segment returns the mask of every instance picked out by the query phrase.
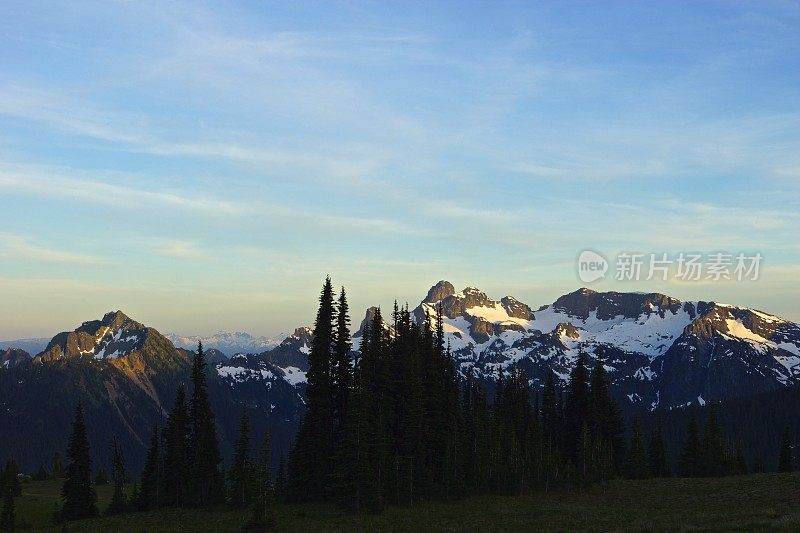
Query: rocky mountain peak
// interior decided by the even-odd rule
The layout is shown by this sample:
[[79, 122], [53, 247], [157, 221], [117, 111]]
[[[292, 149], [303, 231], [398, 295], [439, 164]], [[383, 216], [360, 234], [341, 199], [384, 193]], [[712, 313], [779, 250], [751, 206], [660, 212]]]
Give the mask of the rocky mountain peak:
[[26, 363], [32, 359], [29, 353], [21, 349], [11, 347], [6, 349], [0, 349], [0, 368], [12, 368], [25, 363]]
[[441, 280], [430, 288], [426, 296], [421, 303], [436, 303], [447, 297], [455, 294], [455, 288], [449, 281]]
[[44, 351], [36, 357], [42, 361], [87, 357], [96, 359], [113, 358], [127, 355], [138, 350], [143, 347], [149, 331], [147, 327], [131, 319], [121, 311], [114, 311], [105, 314], [102, 319], [85, 322], [73, 331], [59, 333], [50, 341]]

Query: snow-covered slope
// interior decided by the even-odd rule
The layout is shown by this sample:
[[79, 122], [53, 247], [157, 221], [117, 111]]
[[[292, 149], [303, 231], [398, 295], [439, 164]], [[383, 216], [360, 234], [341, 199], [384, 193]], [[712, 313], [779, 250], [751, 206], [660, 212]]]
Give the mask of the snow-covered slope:
[[120, 311], [106, 313], [102, 319], [85, 322], [73, 332], [61, 332], [53, 338], [42, 353], [37, 356], [37, 360], [44, 361], [63, 359], [80, 358], [111, 359], [131, 354], [139, 350], [143, 347], [148, 334], [148, 328], [128, 317]]
[[432, 316], [440, 305], [444, 316], [444, 328], [461, 372], [491, 381], [500, 369], [517, 363], [529, 374], [533, 388], [541, 387], [550, 368], [564, 382], [581, 353], [586, 354], [591, 364], [601, 353], [618, 397], [625, 402], [650, 408], [674, 406], [760, 392], [800, 382], [800, 326], [775, 316], [754, 310], [709, 302], [684, 302], [660, 294], [597, 292], [584, 288], [566, 295], [534, 312], [528, 306], [509, 296], [494, 301], [478, 289], [469, 287], [457, 293], [449, 282], [441, 281], [432, 287], [414, 313], [417, 320], [423, 320], [426, 312]]

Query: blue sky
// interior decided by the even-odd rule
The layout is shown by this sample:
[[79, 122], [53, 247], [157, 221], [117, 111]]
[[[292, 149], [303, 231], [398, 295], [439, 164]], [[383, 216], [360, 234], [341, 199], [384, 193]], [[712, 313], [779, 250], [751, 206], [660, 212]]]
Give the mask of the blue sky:
[[366, 305], [408, 300], [413, 306], [439, 278], [482, 288], [495, 297], [512, 294], [536, 308], [581, 285], [574, 259], [586, 247], [611, 256], [619, 252], [761, 252], [765, 259], [758, 282], [600, 281], [592, 289], [658, 291], [682, 298], [745, 304], [800, 321], [800, 243], [800, 5], [796, 2], [224, 2], [2, 2], [0, 12], [0, 338], [47, 336], [117, 308], [160, 330], [192, 334], [234, 329], [272, 335], [312, 321], [319, 287], [326, 274], [348, 288], [356, 316]]

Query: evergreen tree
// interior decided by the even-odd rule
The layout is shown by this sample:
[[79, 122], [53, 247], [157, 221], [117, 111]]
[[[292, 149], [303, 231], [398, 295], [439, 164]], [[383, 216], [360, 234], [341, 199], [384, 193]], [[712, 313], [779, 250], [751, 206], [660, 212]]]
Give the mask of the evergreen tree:
[[6, 462], [5, 467], [2, 471], [2, 476], [0, 476], [0, 482], [2, 485], [2, 490], [6, 490], [11, 492], [13, 497], [17, 497], [21, 495], [21, 484], [19, 480], [19, 468], [14, 458], [9, 458]]
[[320, 303], [315, 323], [311, 350], [308, 357], [309, 369], [307, 373], [306, 408], [290, 459], [287, 496], [293, 500], [317, 500], [323, 498], [330, 478], [334, 441], [334, 413], [331, 368], [333, 354], [335, 310], [334, 305], [333, 290], [330, 278], [326, 278], [319, 300]]
[[208, 395], [206, 379], [206, 364], [202, 343], [198, 343], [198, 347], [194, 357], [191, 376], [192, 386], [192, 395], [189, 404], [189, 438], [188, 442], [189, 488], [192, 504], [199, 507], [204, 507], [224, 502], [225, 488], [224, 478], [220, 469], [221, 457], [217, 435], [215, 419]]
[[700, 475], [701, 463], [701, 447], [696, 412], [693, 406], [690, 413], [690, 419], [688, 424], [687, 435], [685, 443], [679, 459], [678, 468], [679, 474], [684, 477], [694, 477]]
[[109, 483], [109, 477], [105, 467], [101, 466], [96, 476], [94, 481], [95, 485], [105, 485]]
[[286, 460], [285, 455], [282, 451], [280, 458], [277, 472], [276, 476], [275, 489], [276, 496], [283, 497], [284, 495], [287, 481], [286, 476], [287, 475], [286, 468]]
[[698, 474], [711, 477], [716, 477], [725, 475], [729, 473], [730, 466], [727, 461], [729, 454], [721, 429], [717, 421], [716, 410], [716, 403], [710, 403], [706, 408], [706, 425], [704, 434], [702, 444]]
[[124, 513], [126, 509], [126, 498], [124, 490], [125, 479], [126, 477], [124, 456], [121, 447], [118, 443], [116, 437], [114, 437], [111, 444], [112, 464], [112, 481], [114, 485], [114, 490], [111, 502], [106, 510], [106, 515], [115, 515]]
[[789, 430], [788, 425], [784, 430], [781, 441], [778, 466], [778, 472], [783, 473], [792, 472], [794, 468], [792, 453], [792, 442], [790, 430]]
[[577, 446], [583, 425], [587, 421], [589, 404], [589, 381], [586, 365], [586, 357], [581, 353], [570, 375], [570, 379], [565, 400], [562, 441], [564, 457], [573, 463], [577, 465]]
[[592, 372], [590, 384], [589, 415], [589, 428], [591, 433], [603, 441], [602, 445], [610, 449], [614, 470], [621, 471], [624, 459], [626, 457], [624, 436], [625, 428], [618, 404], [610, 394], [609, 382], [603, 362], [603, 351], [599, 348], [596, 363]]
[[229, 477], [230, 503], [233, 508], [243, 508], [250, 504], [252, 499], [251, 492], [253, 485], [253, 467], [250, 456], [250, 421], [246, 405], [242, 410], [238, 431], [238, 436], [234, 444], [233, 464], [228, 473]]
[[67, 456], [69, 461], [66, 470], [66, 476], [61, 491], [63, 502], [61, 513], [61, 519], [68, 521], [94, 517], [98, 515], [98, 510], [96, 506], [96, 495], [91, 480], [91, 464], [90, 451], [82, 407], [79, 403], [75, 411], [71, 435], [69, 439]]
[[15, 521], [16, 517], [15, 508], [14, 495], [12, 490], [3, 490], [3, 507], [2, 512], [0, 515], [0, 531], [10, 532], [15, 530]]
[[60, 452], [56, 451], [52, 459], [52, 474], [54, 479], [59, 479], [64, 477], [64, 471], [62, 458]]
[[557, 394], [555, 386], [555, 375], [551, 368], [548, 371], [543, 392], [541, 414], [545, 441], [553, 445], [558, 442], [558, 432], [560, 419], [559, 410], [557, 402]]
[[735, 462], [733, 474], [738, 475], [747, 475], [748, 473], [747, 464], [744, 455], [743, 449], [741, 445], [737, 445], [735, 452]]
[[666, 453], [661, 426], [659, 424], [652, 432], [650, 440], [649, 453], [649, 458], [650, 476], [659, 478], [662, 477], [667, 477], [671, 475], [669, 464]]
[[352, 347], [350, 331], [350, 323], [349, 310], [344, 287], [342, 287], [336, 312], [336, 329], [333, 337], [334, 341], [331, 368], [334, 422], [335, 426], [334, 430], [338, 430], [343, 423], [346, 415], [348, 399], [353, 381], [352, 372], [352, 362], [350, 354]]
[[379, 510], [383, 504], [380, 478], [378, 436], [379, 431], [377, 410], [372, 391], [377, 365], [375, 343], [380, 341], [373, 333], [376, 323], [382, 321], [379, 309], [372, 323], [364, 329], [360, 348], [361, 356], [357, 365], [346, 418], [344, 422], [343, 438], [336, 451], [334, 478], [334, 497], [340, 505], [357, 513], [367, 510]]
[[36, 474], [33, 476], [33, 480], [38, 481], [44, 481], [50, 479], [51, 477], [49, 473], [46, 469], [42, 463], [39, 467]]
[[141, 511], [158, 508], [163, 504], [163, 492], [162, 488], [163, 480], [163, 464], [161, 450], [161, 443], [159, 437], [159, 429], [156, 425], [153, 429], [143, 471], [141, 476], [139, 494], [136, 504], [137, 508]]
[[639, 417], [635, 416], [633, 423], [633, 431], [626, 464], [626, 473], [628, 478], [635, 479], [643, 479], [648, 477], [648, 469], [647, 460], [642, 439], [641, 430], [641, 423]]
[[180, 384], [177, 390], [175, 402], [167, 418], [164, 435], [164, 504], [172, 506], [182, 506], [187, 504], [189, 479], [188, 450], [189, 418], [184, 385]]
[[271, 461], [270, 438], [269, 432], [266, 432], [260, 451], [258, 464], [251, 478], [253, 482], [252, 493], [249, 504], [252, 508], [252, 517], [245, 529], [270, 530], [274, 528], [276, 521], [274, 490], [271, 475]]

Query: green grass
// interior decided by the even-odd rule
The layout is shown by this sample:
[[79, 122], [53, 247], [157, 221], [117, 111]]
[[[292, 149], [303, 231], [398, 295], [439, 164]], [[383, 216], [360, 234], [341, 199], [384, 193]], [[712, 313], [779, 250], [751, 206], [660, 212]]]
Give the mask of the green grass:
[[[673, 479], [612, 482], [604, 493], [597, 489], [588, 494], [564, 493], [538, 494], [520, 497], [500, 496], [483, 496], [443, 502], [431, 502], [411, 507], [390, 507], [378, 515], [351, 516], [330, 505], [279, 505], [278, 510], [278, 529], [290, 531], [502, 531], [512, 530], [551, 531], [607, 530], [622, 531], [698, 531], [740, 530], [745, 531], [800, 531], [800, 474], [781, 475], [763, 474], [750, 476], [715, 479]], [[247, 514], [223, 509], [203, 510], [169, 510], [164, 510], [76, 522], [68, 525], [68, 531], [238, 531], [247, 518]], [[22, 497], [18, 499], [18, 517], [38, 528], [53, 528], [49, 521], [53, 503], [58, 500], [58, 482], [33, 482], [25, 485]], [[110, 487], [100, 487], [98, 493], [103, 509], [110, 496]]]

